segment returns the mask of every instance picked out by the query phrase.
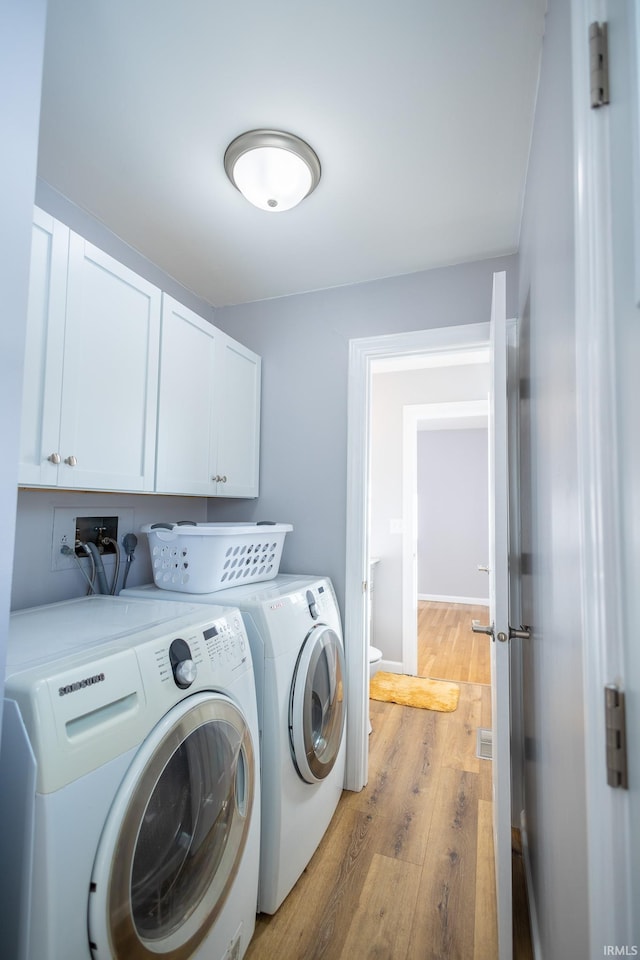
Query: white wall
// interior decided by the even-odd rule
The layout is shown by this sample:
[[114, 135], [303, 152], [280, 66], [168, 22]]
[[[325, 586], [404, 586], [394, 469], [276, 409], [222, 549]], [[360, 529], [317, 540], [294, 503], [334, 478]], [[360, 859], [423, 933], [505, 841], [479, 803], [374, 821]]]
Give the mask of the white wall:
[[282, 567], [286, 572], [319, 573], [331, 576], [344, 612], [348, 353], [350, 339], [487, 321], [490, 314], [492, 275], [495, 270], [507, 270], [508, 316], [516, 316], [517, 260], [515, 256], [470, 263], [351, 286], [216, 310], [215, 324], [263, 356], [261, 467], [261, 498], [253, 506], [210, 502], [209, 519], [238, 519], [249, 514], [248, 519], [269, 519], [293, 522], [294, 529], [285, 542]]
[[522, 588], [523, 621], [531, 626], [531, 640], [523, 644], [525, 770], [524, 793], [535, 906], [543, 960], [580, 960], [602, 954], [589, 951], [584, 738], [580, 584], [580, 529], [577, 492], [573, 165], [573, 130], [571, 64], [571, 21], [569, 0], [549, 0], [541, 76], [526, 193], [520, 255], [521, 383], [521, 486], [523, 567]]
[[478, 564], [488, 565], [488, 430], [480, 429], [420, 430], [418, 436], [417, 458], [418, 472], [418, 594], [420, 598], [488, 601], [488, 575], [477, 570]]

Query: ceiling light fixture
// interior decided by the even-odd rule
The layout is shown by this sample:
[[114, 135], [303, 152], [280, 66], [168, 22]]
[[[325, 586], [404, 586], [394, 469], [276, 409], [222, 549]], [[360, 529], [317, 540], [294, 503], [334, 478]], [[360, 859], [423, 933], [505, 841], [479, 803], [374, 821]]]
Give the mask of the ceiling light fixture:
[[304, 141], [292, 134], [274, 130], [258, 129], [243, 134], [232, 141], [225, 152], [224, 161], [225, 170], [232, 183], [252, 204], [265, 211], [280, 212], [290, 209], [299, 203], [314, 190], [320, 180], [321, 170], [319, 159], [313, 149]]

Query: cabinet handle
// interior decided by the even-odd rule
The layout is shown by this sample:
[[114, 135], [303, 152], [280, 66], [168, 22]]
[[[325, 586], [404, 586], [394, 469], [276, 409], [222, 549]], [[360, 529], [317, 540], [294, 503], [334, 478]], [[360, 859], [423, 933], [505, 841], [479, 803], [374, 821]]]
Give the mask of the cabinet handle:
[[227, 478], [226, 475], [223, 475], [220, 479], [220, 480], [222, 483], [226, 483], [227, 482]]
[[226, 483], [227, 479], [226, 475], [224, 476], [217, 475], [211, 478], [212, 482], [219, 483]]
[[77, 465], [77, 459], [75, 456], [71, 455], [66, 458], [65, 458], [64, 462], [70, 466], [73, 467]]
[[53, 464], [60, 464], [61, 460], [60, 454], [56, 452], [54, 453], [53, 453], [46, 459]]

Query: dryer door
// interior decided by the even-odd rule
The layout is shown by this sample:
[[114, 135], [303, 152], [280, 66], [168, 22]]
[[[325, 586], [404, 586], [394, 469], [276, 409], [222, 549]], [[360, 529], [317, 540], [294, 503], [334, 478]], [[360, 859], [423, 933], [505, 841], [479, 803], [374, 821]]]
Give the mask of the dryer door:
[[310, 783], [321, 782], [331, 771], [336, 761], [343, 737], [346, 706], [344, 694], [344, 658], [341, 641], [335, 631], [325, 625], [318, 625], [309, 634], [303, 645], [294, 673], [290, 696], [289, 727], [292, 750], [296, 767], [302, 779]]
[[143, 742], [121, 785], [104, 828], [94, 866], [89, 897], [89, 932], [91, 951], [96, 958], [120, 960], [187, 960], [214, 924], [234, 880], [246, 842], [254, 798], [255, 757], [250, 731], [241, 710], [226, 696], [209, 692], [192, 695], [173, 708]]

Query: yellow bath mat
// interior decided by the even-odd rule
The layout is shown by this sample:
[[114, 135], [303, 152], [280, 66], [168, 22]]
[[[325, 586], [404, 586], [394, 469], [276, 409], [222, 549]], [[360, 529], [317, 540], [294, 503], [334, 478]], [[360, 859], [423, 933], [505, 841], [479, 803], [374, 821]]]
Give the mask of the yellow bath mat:
[[394, 702], [402, 705], [444, 712], [452, 712], [456, 710], [459, 698], [459, 686], [451, 682], [378, 671], [370, 680], [370, 695], [371, 699]]

